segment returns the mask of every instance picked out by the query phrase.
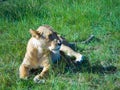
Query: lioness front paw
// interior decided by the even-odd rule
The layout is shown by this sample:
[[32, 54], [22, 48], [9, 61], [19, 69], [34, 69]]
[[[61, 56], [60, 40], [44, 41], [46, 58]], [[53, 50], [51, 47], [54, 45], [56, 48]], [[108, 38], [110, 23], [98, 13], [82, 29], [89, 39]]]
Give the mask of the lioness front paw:
[[77, 58], [76, 58], [75, 62], [82, 62], [84, 60], [84, 56], [81, 55]]
[[45, 80], [44, 79], [40, 79], [39, 75], [35, 76], [33, 80], [34, 80], [35, 83], [45, 83]]

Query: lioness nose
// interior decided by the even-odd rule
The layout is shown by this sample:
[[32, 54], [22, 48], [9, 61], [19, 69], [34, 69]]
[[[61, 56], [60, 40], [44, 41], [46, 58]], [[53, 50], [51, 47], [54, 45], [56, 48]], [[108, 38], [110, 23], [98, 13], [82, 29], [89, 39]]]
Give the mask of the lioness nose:
[[58, 41], [58, 45], [61, 46], [62, 42], [60, 41]]

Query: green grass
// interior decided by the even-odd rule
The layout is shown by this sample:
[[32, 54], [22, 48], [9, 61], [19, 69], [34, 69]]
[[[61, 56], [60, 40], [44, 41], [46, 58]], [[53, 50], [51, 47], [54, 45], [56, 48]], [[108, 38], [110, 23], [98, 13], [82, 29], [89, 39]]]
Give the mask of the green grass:
[[[120, 90], [120, 10], [120, 0], [19, 0], [21, 1], [15, 0], [1, 0], [0, 5], [0, 90], [48, 90], [46, 89], [53, 90]], [[100, 38], [100, 41], [95, 40], [88, 44], [77, 43], [77, 51], [88, 57], [92, 67], [95, 67], [91, 70], [94, 70], [88, 72], [83, 70], [82, 72], [79, 71], [75, 73], [68, 71], [64, 73], [56, 74], [53, 70], [50, 74], [45, 84], [35, 84], [33, 81], [33, 76], [27, 81], [20, 81], [18, 73], [18, 69], [21, 63], [25, 53], [26, 44], [30, 37], [29, 28], [36, 29], [41, 25], [45, 25], [43, 24], [47, 24], [51, 26], [59, 33], [64, 36], [68, 41], [73, 42], [79, 42], [83, 41], [88, 38], [92, 34], [94, 34], [96, 38]], [[108, 66], [113, 66], [117, 68], [116, 72], [104, 73], [100, 73], [99, 66], [110, 67]], [[98, 71], [95, 74], [94, 71]]]

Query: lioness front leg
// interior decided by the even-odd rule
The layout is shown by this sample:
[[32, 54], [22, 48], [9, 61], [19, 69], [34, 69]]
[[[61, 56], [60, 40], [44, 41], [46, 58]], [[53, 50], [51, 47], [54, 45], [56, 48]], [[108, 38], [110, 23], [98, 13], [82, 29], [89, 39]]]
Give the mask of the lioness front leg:
[[21, 64], [19, 70], [19, 74], [21, 79], [27, 79], [29, 75], [29, 68], [23, 64]]
[[44, 77], [47, 73], [50, 67], [49, 63], [48, 65], [44, 66], [44, 67], [41, 73], [35, 76], [34, 78], [34, 82], [39, 83], [44, 83], [46, 81], [43, 79]]
[[83, 60], [83, 56], [79, 53], [76, 52], [70, 48], [70, 47], [63, 44], [62, 43], [60, 50], [61, 51], [65, 53], [69, 56], [72, 57], [73, 55], [76, 59], [75, 62], [81, 62]]

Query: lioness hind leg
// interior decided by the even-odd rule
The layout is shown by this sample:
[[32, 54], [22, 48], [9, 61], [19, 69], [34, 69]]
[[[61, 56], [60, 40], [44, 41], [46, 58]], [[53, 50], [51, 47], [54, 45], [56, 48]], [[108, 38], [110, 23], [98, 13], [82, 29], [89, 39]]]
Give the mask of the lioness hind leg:
[[41, 73], [35, 76], [34, 78], [34, 82], [37, 83], [44, 83], [46, 81], [43, 79], [44, 77], [47, 73], [49, 69], [50, 65], [47, 65], [46, 67], [45, 65]]
[[76, 52], [70, 48], [70, 47], [63, 44], [62, 43], [60, 50], [61, 51], [65, 53], [69, 56], [72, 57], [70, 56], [74, 56], [76, 58], [75, 62], [81, 62], [83, 59], [83, 55], [81, 55], [81, 54]]
[[29, 68], [27, 67], [23, 64], [21, 64], [19, 70], [19, 75], [21, 79], [27, 79], [29, 75]]

